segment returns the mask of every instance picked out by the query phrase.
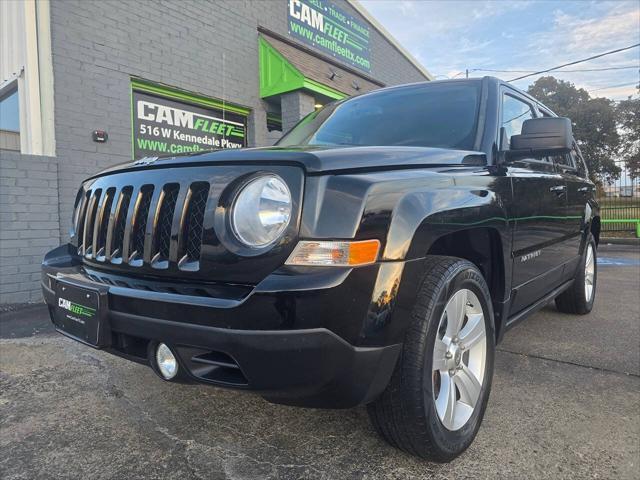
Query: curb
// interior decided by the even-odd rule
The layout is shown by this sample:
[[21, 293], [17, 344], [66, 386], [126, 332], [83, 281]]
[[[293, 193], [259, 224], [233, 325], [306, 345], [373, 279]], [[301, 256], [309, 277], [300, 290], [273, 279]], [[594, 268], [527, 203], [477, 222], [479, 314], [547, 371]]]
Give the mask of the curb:
[[626, 245], [640, 246], [640, 238], [616, 238], [600, 237], [600, 244]]

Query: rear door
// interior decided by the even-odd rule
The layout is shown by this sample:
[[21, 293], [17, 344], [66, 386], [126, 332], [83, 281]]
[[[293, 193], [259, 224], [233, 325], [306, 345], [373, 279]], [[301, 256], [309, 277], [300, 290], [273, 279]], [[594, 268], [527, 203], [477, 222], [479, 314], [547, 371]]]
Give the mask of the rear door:
[[[562, 175], [558, 173], [552, 160], [546, 157], [518, 159], [507, 163], [507, 171], [512, 180], [514, 201], [509, 214], [514, 225], [512, 258], [513, 262], [511, 315], [522, 310], [542, 297], [561, 283], [563, 264], [566, 259], [562, 244], [566, 234], [563, 222], [567, 206], [567, 185]], [[528, 99], [505, 87], [502, 93], [501, 122], [503, 138], [501, 144], [507, 146], [511, 136], [520, 133], [524, 121], [536, 117], [536, 111], [533, 105]]]
[[587, 172], [577, 146], [575, 142], [572, 151], [568, 154], [555, 157], [556, 169], [563, 177], [567, 186], [567, 206], [565, 222], [565, 228], [564, 255], [567, 259], [563, 277], [567, 280], [574, 277], [576, 267], [580, 259], [580, 251], [583, 229], [585, 225], [585, 216], [589, 199], [594, 195], [594, 186], [588, 179]]

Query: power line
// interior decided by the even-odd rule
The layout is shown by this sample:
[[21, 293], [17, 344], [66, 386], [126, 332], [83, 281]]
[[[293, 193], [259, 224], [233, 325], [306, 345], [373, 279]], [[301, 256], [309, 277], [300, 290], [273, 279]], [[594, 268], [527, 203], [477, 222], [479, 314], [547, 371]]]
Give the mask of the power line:
[[[567, 72], [589, 72], [608, 71], [613, 70], [636, 69], [640, 69], [640, 65], [633, 65], [629, 66], [620, 66], [599, 68], [587, 69], [576, 69], [562, 70], [558, 73]], [[475, 69], [470, 69], [470, 71], [490, 72], [495, 73], [535, 73], [535, 70], [503, 70], [481, 69], [477, 68]]]
[[531, 73], [509, 80], [511, 82], [523, 79], [532, 76], [540, 74], [549, 72], [560, 69], [564, 67], [573, 65], [591, 60], [605, 56], [624, 51], [640, 46], [640, 43], [633, 45], [613, 50], [596, 55], [583, 59], [571, 62], [547, 69]]
[[620, 84], [605, 87], [595, 88], [597, 89], [588, 90], [589, 94], [591, 92], [602, 90], [605, 90], [614, 88], [623, 87], [627, 86], [638, 85], [638, 81], [633, 82]]

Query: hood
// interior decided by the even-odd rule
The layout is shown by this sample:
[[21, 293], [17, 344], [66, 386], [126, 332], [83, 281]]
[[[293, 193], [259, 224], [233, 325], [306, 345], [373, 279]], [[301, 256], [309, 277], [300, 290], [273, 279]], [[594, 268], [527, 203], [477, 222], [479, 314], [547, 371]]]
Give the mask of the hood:
[[161, 158], [149, 157], [120, 164], [102, 171], [97, 176], [132, 170], [194, 166], [239, 164], [272, 165], [293, 165], [302, 167], [308, 174], [316, 174], [361, 169], [366, 170], [446, 166], [459, 165], [483, 165], [487, 162], [484, 152], [422, 147], [370, 146], [357, 147], [353, 146], [305, 146], [303, 147], [269, 147], [232, 150], [222, 150], [204, 153]]

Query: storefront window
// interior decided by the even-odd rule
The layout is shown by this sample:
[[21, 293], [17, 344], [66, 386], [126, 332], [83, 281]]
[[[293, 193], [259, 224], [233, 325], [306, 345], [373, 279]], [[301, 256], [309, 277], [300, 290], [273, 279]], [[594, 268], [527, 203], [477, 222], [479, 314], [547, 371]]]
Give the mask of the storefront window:
[[20, 129], [18, 92], [17, 88], [14, 88], [0, 97], [0, 130], [19, 133]]
[[14, 85], [13, 88], [10, 88], [0, 95], [0, 149], [5, 150], [20, 151], [20, 125], [19, 98], [17, 86]]

